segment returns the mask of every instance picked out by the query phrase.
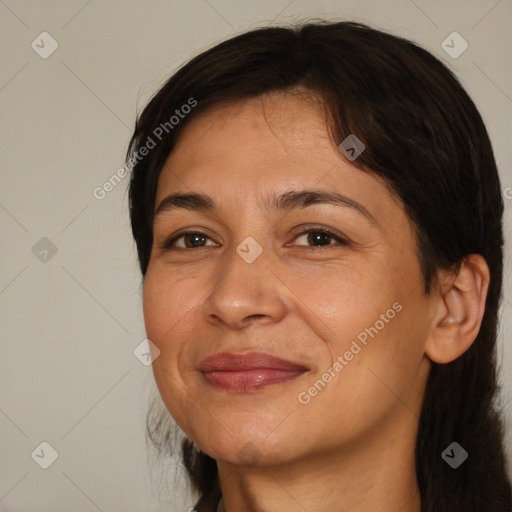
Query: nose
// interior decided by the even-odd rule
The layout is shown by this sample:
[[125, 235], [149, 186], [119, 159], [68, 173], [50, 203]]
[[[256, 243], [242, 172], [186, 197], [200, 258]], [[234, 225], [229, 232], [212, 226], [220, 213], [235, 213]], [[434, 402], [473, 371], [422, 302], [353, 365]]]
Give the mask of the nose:
[[286, 314], [289, 302], [285, 299], [288, 289], [278, 276], [277, 269], [273, 268], [265, 251], [252, 263], [247, 262], [234, 250], [225, 256], [219, 275], [210, 295], [206, 299], [204, 305], [204, 316], [206, 321], [217, 326], [224, 325], [232, 329], [239, 330], [255, 323], [270, 323], [280, 321]]

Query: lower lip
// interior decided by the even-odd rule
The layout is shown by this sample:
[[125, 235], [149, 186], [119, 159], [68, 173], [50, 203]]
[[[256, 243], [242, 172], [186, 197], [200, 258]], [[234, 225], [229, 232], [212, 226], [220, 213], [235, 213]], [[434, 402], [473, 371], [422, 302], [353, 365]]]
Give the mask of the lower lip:
[[257, 390], [267, 386], [286, 382], [292, 380], [306, 372], [304, 371], [291, 371], [261, 368], [255, 369], [239, 371], [212, 371], [203, 373], [208, 383], [214, 387], [226, 390], [242, 392]]

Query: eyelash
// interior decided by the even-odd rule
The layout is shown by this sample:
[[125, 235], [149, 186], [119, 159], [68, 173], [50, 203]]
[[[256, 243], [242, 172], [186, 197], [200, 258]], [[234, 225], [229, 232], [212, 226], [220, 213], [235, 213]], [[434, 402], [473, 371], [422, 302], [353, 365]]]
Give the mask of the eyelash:
[[[180, 247], [180, 248], [173, 247], [176, 241], [188, 235], [199, 235], [212, 240], [205, 233], [198, 231], [187, 231], [189, 232], [184, 232], [169, 238], [160, 246], [160, 249], [165, 250], [180, 250], [185, 251], [204, 248], [208, 246], [200, 246], [189, 248]], [[338, 242], [338, 246], [346, 246], [350, 244], [349, 240], [341, 237], [330, 230], [325, 228], [312, 226], [308, 226], [307, 228], [296, 235], [295, 236], [294, 240], [308, 233], [323, 234], [330, 236], [333, 239]], [[328, 244], [324, 246], [302, 246], [304, 247], [308, 247], [312, 249], [323, 249], [327, 247], [331, 247], [336, 244]]]

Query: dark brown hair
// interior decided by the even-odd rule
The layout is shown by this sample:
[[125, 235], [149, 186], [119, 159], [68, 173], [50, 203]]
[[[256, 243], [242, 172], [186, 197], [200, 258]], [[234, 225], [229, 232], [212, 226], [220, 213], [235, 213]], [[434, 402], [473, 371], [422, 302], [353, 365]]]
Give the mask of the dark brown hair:
[[[497, 170], [489, 137], [477, 108], [450, 70], [435, 57], [412, 42], [358, 23], [319, 21], [289, 27], [260, 28], [234, 37], [196, 56], [177, 71], [154, 96], [139, 116], [128, 150], [128, 165], [133, 168], [129, 191], [131, 223], [143, 277], [146, 272], [153, 242], [152, 225], [158, 177], [184, 125], [213, 106], [279, 91], [288, 92], [303, 88], [322, 98], [329, 116], [329, 131], [336, 145], [353, 133], [365, 144], [366, 149], [352, 164], [384, 179], [403, 203], [417, 230], [417, 250], [424, 278], [424, 293], [429, 294], [438, 268], [455, 268], [471, 253], [482, 254], [490, 268], [491, 278], [481, 330], [472, 346], [458, 359], [446, 365], [433, 363], [425, 393], [416, 446], [416, 466], [423, 512], [503, 512], [511, 510], [510, 482], [506, 472], [502, 423], [494, 402], [497, 392], [496, 355], [497, 318], [502, 284], [502, 223], [503, 204]], [[215, 509], [220, 491], [216, 462], [186, 439], [182, 447], [182, 458], [191, 481], [201, 497], [195, 508], [200, 512]], [[441, 453], [455, 440], [470, 454], [468, 460], [454, 470], [441, 458]], [[165, 449], [171, 449], [169, 432], [160, 430], [163, 422], [148, 415], [148, 435], [153, 441], [166, 440]], [[175, 124], [168, 121], [175, 112], [193, 101], [195, 106]], [[140, 151], [151, 140], [157, 144], [142, 157]]]

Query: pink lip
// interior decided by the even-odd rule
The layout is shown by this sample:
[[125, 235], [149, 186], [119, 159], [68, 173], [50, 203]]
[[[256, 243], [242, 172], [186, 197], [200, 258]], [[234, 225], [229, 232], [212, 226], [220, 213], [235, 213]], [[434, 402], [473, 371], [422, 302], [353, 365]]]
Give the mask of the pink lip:
[[288, 381], [293, 379], [309, 370], [304, 367], [264, 353], [253, 352], [246, 354], [218, 353], [204, 359], [200, 364], [198, 369], [202, 373], [209, 384], [215, 387], [227, 390], [243, 392], [259, 389], [263, 387]]

